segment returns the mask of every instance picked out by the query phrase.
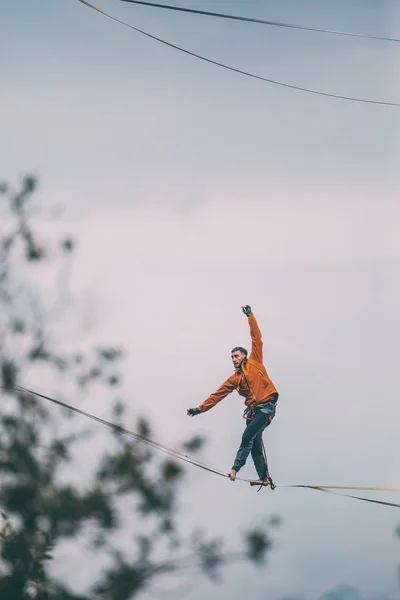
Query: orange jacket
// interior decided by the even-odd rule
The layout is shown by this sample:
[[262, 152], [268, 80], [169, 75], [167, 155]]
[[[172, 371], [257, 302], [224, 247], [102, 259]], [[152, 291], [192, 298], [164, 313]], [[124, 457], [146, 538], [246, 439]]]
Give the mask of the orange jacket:
[[198, 407], [201, 412], [206, 412], [227, 396], [231, 392], [236, 389], [241, 396], [245, 397], [245, 405], [252, 407], [278, 397], [278, 393], [263, 364], [263, 353], [262, 349], [263, 345], [261, 332], [252, 312], [248, 318], [252, 343], [252, 350], [250, 356], [242, 361], [239, 372], [238, 370], [222, 384], [214, 394], [212, 394]]

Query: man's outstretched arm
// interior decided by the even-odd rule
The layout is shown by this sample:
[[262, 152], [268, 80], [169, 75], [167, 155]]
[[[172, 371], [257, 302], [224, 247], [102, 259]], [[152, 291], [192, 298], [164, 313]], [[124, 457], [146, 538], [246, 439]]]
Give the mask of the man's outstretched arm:
[[187, 409], [187, 415], [192, 416], [208, 411], [223, 399], [236, 388], [235, 374], [233, 375], [225, 381], [218, 389], [215, 393], [212, 394], [200, 405], [197, 408]]
[[251, 357], [256, 361], [262, 363], [263, 361], [263, 346], [262, 335], [258, 325], [255, 317], [251, 310], [251, 307], [248, 305], [244, 305], [242, 309], [244, 313], [248, 318], [252, 343]]

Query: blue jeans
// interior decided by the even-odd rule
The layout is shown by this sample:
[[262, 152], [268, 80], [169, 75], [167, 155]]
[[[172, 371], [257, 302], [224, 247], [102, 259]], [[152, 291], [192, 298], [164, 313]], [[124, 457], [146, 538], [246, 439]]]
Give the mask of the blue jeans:
[[255, 407], [254, 418], [246, 420], [246, 428], [243, 434], [240, 446], [237, 452], [235, 460], [232, 469], [238, 472], [245, 464], [251, 451], [252, 458], [259, 477], [263, 480], [268, 474], [263, 451], [262, 438], [262, 433], [270, 423], [275, 415], [276, 411], [276, 401], [269, 401], [264, 404]]

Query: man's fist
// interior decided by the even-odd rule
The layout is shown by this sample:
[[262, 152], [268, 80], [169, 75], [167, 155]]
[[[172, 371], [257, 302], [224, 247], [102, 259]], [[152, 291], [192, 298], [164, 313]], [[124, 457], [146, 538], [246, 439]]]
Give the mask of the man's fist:
[[241, 307], [243, 312], [246, 316], [249, 316], [251, 312], [251, 307], [248, 305], [246, 305]]
[[194, 416], [200, 414], [201, 411], [197, 408], [191, 408], [187, 409], [187, 415], [190, 416]]

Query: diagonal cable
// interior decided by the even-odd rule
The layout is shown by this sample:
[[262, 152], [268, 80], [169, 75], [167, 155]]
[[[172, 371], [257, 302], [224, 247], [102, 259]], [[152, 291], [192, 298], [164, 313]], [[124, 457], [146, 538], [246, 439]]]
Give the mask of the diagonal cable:
[[132, 25], [113, 16], [85, 0], [77, 0], [81, 3], [101, 14], [147, 37], [174, 49], [203, 61], [236, 73], [240, 74], [275, 85], [304, 92], [321, 96], [334, 98], [362, 103], [383, 105], [388, 106], [400, 106], [400, 103], [373, 100], [354, 97], [328, 93], [303, 87], [297, 86], [271, 79], [239, 69], [230, 66], [225, 64], [208, 58], [188, 50], [151, 34]]
[[223, 13], [219, 13], [188, 8], [143, 1], [139, 0], [120, 0], [134, 4], [182, 12], [193, 14], [240, 21], [272, 26], [329, 34], [362, 38], [376, 40], [394, 42], [400, 42], [400, 39], [396, 38], [370, 35], [351, 32], [346, 32], [335, 30], [324, 29], [287, 23], [275, 21], [246, 17]]

